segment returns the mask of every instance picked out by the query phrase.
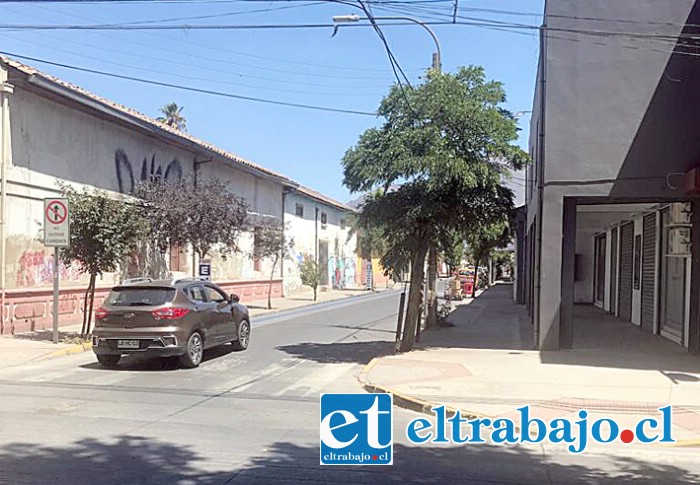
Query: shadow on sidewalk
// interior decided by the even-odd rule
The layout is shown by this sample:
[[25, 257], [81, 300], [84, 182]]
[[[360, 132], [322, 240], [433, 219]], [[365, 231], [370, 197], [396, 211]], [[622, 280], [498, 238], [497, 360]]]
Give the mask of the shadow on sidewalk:
[[[320, 466], [318, 444], [306, 446], [289, 442], [277, 442], [245, 464], [219, 458], [214, 471], [206, 457], [192, 447], [173, 444], [145, 437], [120, 435], [113, 440], [85, 439], [62, 446], [53, 447], [22, 443], [7, 443], [0, 448], [0, 483], [51, 483], [59, 485], [98, 483], [200, 484], [299, 483], [369, 484], [398, 483], [446, 484], [457, 483], [509, 483], [530, 484], [553, 483], [614, 483], [618, 484], [659, 483], [698, 484], [700, 475], [675, 465], [650, 463], [636, 458], [605, 456], [570, 455], [563, 460], [546, 456], [539, 452], [525, 448], [483, 445], [452, 447], [394, 445], [394, 463], [388, 474], [386, 467]], [[227, 455], [233, 457], [246, 454], [248, 444], [233, 439]]]
[[534, 350], [534, 334], [523, 307], [517, 305], [512, 299], [512, 283], [499, 283], [486, 290], [468, 305], [458, 305], [446, 319], [453, 327], [437, 327], [426, 330], [421, 336], [421, 342], [415, 349], [442, 348], [496, 349], [515, 350]]
[[[25, 340], [52, 342], [53, 340], [53, 330], [38, 330], [38, 331], [15, 334], [13, 338]], [[58, 335], [58, 341], [61, 343], [81, 343], [79, 332], [71, 331], [59, 330]]]

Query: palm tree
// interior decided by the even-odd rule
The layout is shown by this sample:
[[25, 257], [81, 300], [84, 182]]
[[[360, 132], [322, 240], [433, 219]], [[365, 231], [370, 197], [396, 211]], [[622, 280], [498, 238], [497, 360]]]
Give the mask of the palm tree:
[[186, 120], [182, 114], [183, 107], [178, 105], [175, 102], [167, 104], [158, 110], [165, 116], [157, 117], [157, 121], [164, 123], [180, 131], [186, 131]]

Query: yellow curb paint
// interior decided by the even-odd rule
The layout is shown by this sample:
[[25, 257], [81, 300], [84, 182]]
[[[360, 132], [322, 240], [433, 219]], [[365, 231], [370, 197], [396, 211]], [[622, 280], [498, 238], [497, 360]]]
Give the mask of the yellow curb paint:
[[379, 360], [379, 358], [373, 358], [369, 363], [364, 366], [361, 372], [363, 374], [368, 374], [372, 369], [374, 367], [378, 364]]
[[[432, 408], [439, 405], [398, 392], [390, 388], [373, 384], [365, 384], [364, 387], [367, 391], [374, 393], [391, 393], [395, 399], [394, 403], [398, 406], [425, 414], [432, 414]], [[461, 417], [471, 420], [476, 419], [494, 419], [493, 416], [477, 413], [455, 408], [449, 406], [445, 406], [446, 415], [455, 415], [458, 410]], [[519, 427], [515, 428], [519, 431]]]
[[674, 443], [657, 443], [654, 445], [662, 447], [700, 447], [700, 439], [690, 439], [686, 440], [679, 440]]
[[55, 351], [40, 357], [39, 356], [39, 360], [55, 358], [56, 357], [65, 356], [73, 354], [80, 353], [91, 350], [92, 348], [92, 342], [87, 342], [82, 344], [78, 344], [68, 348]]

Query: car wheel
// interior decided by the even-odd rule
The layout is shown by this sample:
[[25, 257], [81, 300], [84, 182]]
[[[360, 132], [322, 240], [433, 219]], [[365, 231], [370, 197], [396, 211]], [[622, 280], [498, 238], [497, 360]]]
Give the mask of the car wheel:
[[239, 327], [237, 340], [232, 341], [231, 343], [234, 349], [240, 351], [245, 350], [248, 348], [250, 337], [250, 324], [247, 320], [243, 320]]
[[204, 348], [201, 334], [198, 332], [193, 332], [188, 339], [184, 355], [180, 356], [180, 362], [183, 367], [188, 368], [194, 368], [198, 367], [202, 360]]
[[97, 354], [96, 356], [99, 363], [104, 367], [112, 369], [117, 367], [119, 362], [121, 358], [121, 355], [105, 355]]

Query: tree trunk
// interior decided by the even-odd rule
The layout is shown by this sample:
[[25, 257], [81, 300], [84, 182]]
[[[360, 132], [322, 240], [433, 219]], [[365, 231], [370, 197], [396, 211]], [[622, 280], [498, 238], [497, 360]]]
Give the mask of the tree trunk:
[[479, 262], [478, 259], [475, 263], [475, 269], [472, 288], [472, 293], [471, 297], [475, 299], [475, 295], [477, 284], [478, 278]]
[[314, 301], [318, 300], [317, 299], [317, 287], [315, 286], [313, 287]]
[[268, 295], [268, 309], [272, 309], [271, 300], [271, 294], [274, 275], [275, 269], [279, 258], [277, 257], [276, 257], [273, 263], [270, 280], [269, 282]]
[[86, 334], [82, 337], [85, 338], [90, 334], [91, 330], [92, 315], [93, 313], [94, 300], [96, 281], [96, 274], [91, 274], [90, 279], [90, 285], [89, 289], [90, 293], [89, 298], [89, 309], [87, 317]]
[[81, 338], [84, 338], [87, 332], [86, 325], [87, 325], [88, 307], [88, 302], [90, 291], [90, 284], [89, 284], [84, 294], [83, 310], [83, 314], [81, 330]]
[[438, 307], [437, 296], [437, 274], [438, 270], [437, 259], [437, 251], [435, 247], [431, 247], [429, 251], [428, 260], [428, 280], [427, 284], [428, 304], [428, 311], [426, 327], [427, 328], [437, 325], [437, 311]]
[[427, 248], [419, 248], [415, 254], [411, 267], [411, 271], [409, 295], [404, 328], [403, 337], [398, 351], [405, 352], [409, 351], [414, 347], [417, 329], [420, 320], [422, 303], [421, 298], [421, 287], [423, 282], [425, 257], [427, 252]]

